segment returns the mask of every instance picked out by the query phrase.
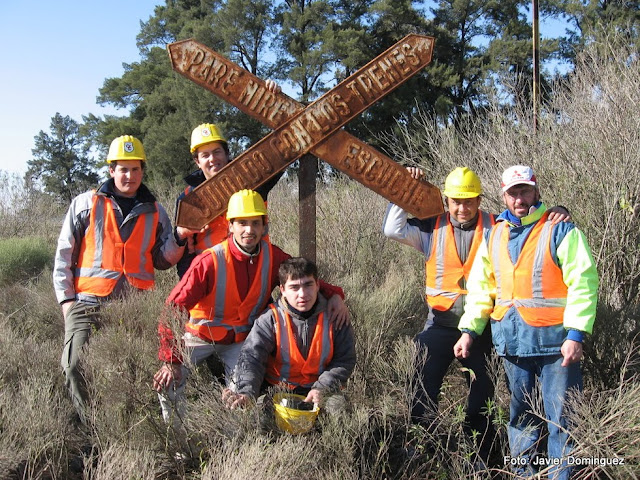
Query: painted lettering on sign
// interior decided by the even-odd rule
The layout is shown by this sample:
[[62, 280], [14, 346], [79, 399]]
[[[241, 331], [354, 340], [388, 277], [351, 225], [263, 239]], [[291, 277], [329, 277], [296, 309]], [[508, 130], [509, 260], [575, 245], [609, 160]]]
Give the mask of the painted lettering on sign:
[[264, 82], [208, 48], [192, 40], [179, 41], [168, 46], [172, 64], [175, 70], [257, 119], [276, 130], [227, 165], [219, 173], [196, 188], [179, 203], [177, 223], [182, 226], [199, 228], [226, 209], [226, 200], [239, 188], [256, 188], [306, 152], [311, 152], [347, 174], [420, 218], [437, 215], [443, 211], [439, 190], [432, 185], [413, 179], [404, 168], [380, 152], [341, 129], [347, 122], [401, 84], [431, 61], [433, 38], [416, 35], [409, 35], [384, 52], [310, 105], [305, 107], [282, 93], [274, 94], [268, 91]]

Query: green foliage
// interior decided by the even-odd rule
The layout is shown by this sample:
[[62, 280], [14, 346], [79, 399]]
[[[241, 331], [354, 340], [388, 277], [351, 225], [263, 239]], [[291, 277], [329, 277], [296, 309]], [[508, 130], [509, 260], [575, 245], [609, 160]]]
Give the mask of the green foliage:
[[41, 182], [46, 192], [55, 196], [63, 203], [68, 203], [78, 194], [94, 185], [98, 179], [94, 163], [89, 155], [89, 146], [85, 143], [80, 131], [79, 124], [68, 116], [63, 116], [58, 113], [51, 119], [50, 135], [41, 130], [35, 138], [35, 146], [32, 151], [34, 158], [28, 161], [28, 168], [25, 178], [35, 182]]
[[53, 266], [54, 248], [41, 237], [26, 237], [24, 238], [14, 238], [0, 239], [0, 285], [7, 285], [14, 282], [24, 282], [39, 274], [44, 268]]

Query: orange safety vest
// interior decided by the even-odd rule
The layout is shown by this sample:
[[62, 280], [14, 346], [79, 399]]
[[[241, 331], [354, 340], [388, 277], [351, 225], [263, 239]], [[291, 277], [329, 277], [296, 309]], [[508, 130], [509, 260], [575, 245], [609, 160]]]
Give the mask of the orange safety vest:
[[316, 381], [330, 363], [333, 356], [333, 332], [329, 318], [322, 313], [319, 315], [307, 359], [303, 357], [298, 348], [289, 312], [285, 312], [283, 317], [281, 313], [275, 306], [270, 306], [274, 316], [276, 331], [276, 357], [270, 356], [267, 363], [265, 378], [270, 384], [275, 385], [285, 382], [288, 388], [293, 389], [299, 386], [309, 387]]
[[108, 296], [114, 289], [120, 277], [124, 274], [128, 282], [136, 288], [146, 290], [154, 287], [154, 269], [151, 251], [155, 241], [159, 217], [157, 205], [155, 212], [144, 213], [136, 218], [134, 227], [126, 242], [123, 242], [115, 215], [112, 200], [102, 195], [94, 195], [89, 225], [82, 240], [74, 280], [76, 292], [101, 297]]
[[508, 251], [509, 231], [507, 222], [500, 222], [490, 234], [488, 248], [496, 283], [496, 299], [491, 318], [499, 322], [511, 307], [515, 306], [519, 314], [527, 324], [537, 327], [562, 324], [567, 297], [567, 287], [563, 280], [562, 271], [551, 255], [550, 245], [553, 226], [547, 219], [549, 213], [545, 213], [532, 229], [522, 248], [518, 260], [514, 266]]
[[250, 287], [245, 299], [241, 300], [238, 291], [232, 256], [227, 240], [207, 250], [213, 257], [215, 276], [215, 281], [213, 290], [190, 310], [190, 320], [185, 326], [187, 331], [207, 341], [227, 344], [240, 342], [246, 338], [257, 316], [263, 312], [267, 305], [271, 294], [272, 248], [271, 244], [263, 239], [260, 244], [260, 253], [258, 257], [257, 273]]
[[431, 252], [425, 264], [426, 301], [433, 310], [446, 311], [452, 307], [459, 296], [467, 294], [467, 290], [461, 287], [461, 279], [467, 280], [478, 248], [482, 240], [484, 232], [490, 229], [494, 222], [493, 216], [486, 212], [480, 211], [468, 257], [464, 264], [460, 260], [455, 243], [454, 228], [449, 219], [449, 212], [438, 217], [433, 231]]

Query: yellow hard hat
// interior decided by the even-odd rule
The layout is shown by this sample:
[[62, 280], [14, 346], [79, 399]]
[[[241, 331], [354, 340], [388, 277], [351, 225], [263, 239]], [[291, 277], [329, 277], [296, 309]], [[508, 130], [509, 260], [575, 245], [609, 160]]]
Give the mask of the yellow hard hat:
[[198, 126], [192, 131], [191, 138], [191, 145], [190, 150], [192, 154], [201, 146], [213, 142], [223, 142], [226, 146], [227, 142], [220, 130], [215, 124], [205, 123]]
[[445, 182], [444, 195], [450, 198], [472, 198], [477, 197], [482, 194], [482, 189], [480, 180], [476, 173], [466, 167], [458, 167], [451, 172], [447, 177]]
[[248, 190], [244, 189], [235, 193], [230, 197], [226, 216], [227, 220], [238, 218], [245, 218], [257, 216], [267, 216], [267, 210], [264, 201], [259, 193], [252, 190]]
[[293, 434], [300, 434], [305, 433], [312, 428], [319, 412], [319, 407], [315, 404], [311, 410], [300, 409], [304, 402], [305, 396], [289, 393], [278, 393], [273, 396], [274, 412], [276, 424], [281, 430]]
[[146, 161], [146, 155], [141, 141], [138, 139], [130, 135], [124, 135], [114, 139], [111, 143], [107, 157], [107, 162], [109, 163], [113, 161], [123, 160], [137, 160]]

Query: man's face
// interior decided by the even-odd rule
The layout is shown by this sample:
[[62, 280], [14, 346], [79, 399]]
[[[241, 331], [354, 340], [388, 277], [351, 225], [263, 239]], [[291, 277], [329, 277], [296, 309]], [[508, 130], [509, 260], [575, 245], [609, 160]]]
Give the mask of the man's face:
[[293, 280], [290, 277], [285, 284], [280, 286], [280, 290], [289, 305], [299, 311], [304, 312], [308, 311], [315, 305], [319, 290], [319, 282], [312, 276], [306, 276], [302, 278]]
[[522, 218], [528, 215], [531, 207], [539, 201], [540, 196], [537, 188], [533, 185], [521, 184], [513, 186], [503, 193], [503, 201], [510, 212], [517, 218]]
[[477, 214], [481, 200], [480, 196], [472, 198], [447, 198], [447, 204], [450, 215], [456, 220], [461, 223], [467, 222], [473, 219]]
[[265, 231], [265, 224], [262, 216], [253, 216], [255, 217], [239, 218], [234, 219], [229, 224], [229, 229], [237, 244], [246, 252], [251, 253], [255, 250], [261, 239]]
[[134, 198], [142, 182], [143, 177], [142, 160], [119, 160], [115, 166], [110, 165], [109, 170], [110, 175], [114, 180], [116, 192], [121, 196]]
[[199, 147], [196, 151], [196, 158], [195, 162], [202, 171], [206, 179], [210, 179], [224, 167], [230, 161], [222, 143], [218, 142], [213, 142]]

